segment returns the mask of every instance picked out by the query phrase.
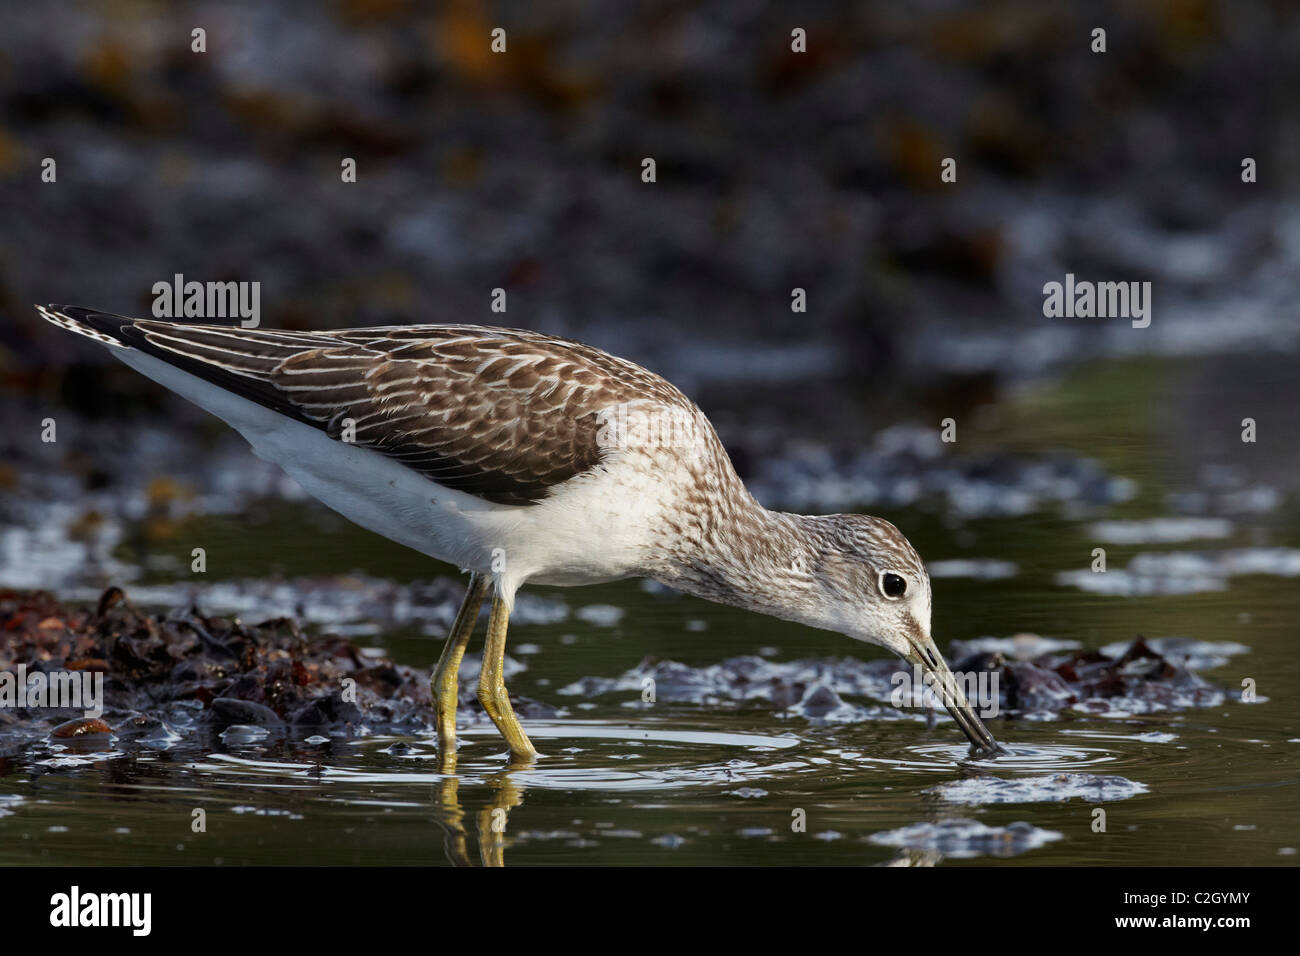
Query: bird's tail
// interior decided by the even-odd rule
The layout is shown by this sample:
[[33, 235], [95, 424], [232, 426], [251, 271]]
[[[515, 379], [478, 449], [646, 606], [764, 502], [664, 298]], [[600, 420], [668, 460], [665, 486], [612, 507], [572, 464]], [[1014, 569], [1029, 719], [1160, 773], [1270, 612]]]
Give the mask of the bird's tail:
[[35, 306], [39, 314], [48, 321], [60, 327], [77, 333], [109, 346], [119, 348], [130, 347], [121, 330], [133, 323], [133, 319], [82, 307], [52, 304]]

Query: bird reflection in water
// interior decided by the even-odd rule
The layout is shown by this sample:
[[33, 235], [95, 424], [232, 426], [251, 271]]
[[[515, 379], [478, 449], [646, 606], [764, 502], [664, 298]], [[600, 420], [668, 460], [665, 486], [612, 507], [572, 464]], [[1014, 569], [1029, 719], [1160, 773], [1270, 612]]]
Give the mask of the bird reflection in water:
[[[506, 834], [509, 810], [522, 805], [523, 788], [514, 781], [512, 773], [507, 771], [493, 775], [486, 780], [492, 796], [478, 811], [476, 820], [479, 855], [483, 866], [504, 866], [504, 851], [508, 841]], [[465, 812], [459, 794], [460, 776], [449, 772], [437, 786], [435, 796], [435, 817], [444, 832], [444, 848], [449, 862], [455, 866], [472, 866]]]

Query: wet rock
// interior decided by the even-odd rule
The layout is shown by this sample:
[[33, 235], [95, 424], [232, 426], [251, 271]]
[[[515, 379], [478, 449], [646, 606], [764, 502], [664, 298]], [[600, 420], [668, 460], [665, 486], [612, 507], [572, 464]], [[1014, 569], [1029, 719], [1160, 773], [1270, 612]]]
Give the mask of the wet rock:
[[1061, 773], [1006, 779], [985, 775], [954, 781], [929, 788], [924, 792], [936, 795], [948, 803], [967, 805], [1044, 802], [1062, 802], [1077, 798], [1098, 803], [1126, 799], [1148, 792], [1147, 785], [1116, 775], [1099, 775], [1083, 773]]
[[885, 846], [934, 851], [951, 858], [970, 858], [980, 856], [1012, 857], [1063, 838], [1061, 833], [1038, 828], [1026, 822], [1017, 822], [1002, 826], [989, 826], [978, 821], [966, 819], [950, 819], [937, 822], [921, 822], [897, 829], [873, 834], [869, 838], [870, 842]]
[[1007, 678], [1005, 691], [1008, 706], [1014, 710], [1037, 712], [1057, 712], [1077, 700], [1076, 695], [1058, 673], [1029, 662], [1014, 662], [1004, 667], [1002, 673]]
[[290, 722], [297, 727], [331, 727], [348, 724], [355, 725], [361, 722], [362, 714], [356, 704], [343, 700], [340, 694], [317, 698], [294, 714]]
[[[1223, 660], [1223, 654], [1240, 652], [1241, 645], [1208, 645], [1170, 639], [1148, 643], [1141, 639], [1101, 651], [1078, 651], [1076, 642], [1023, 634], [1008, 638], [987, 638], [953, 643], [957, 673], [996, 675], [998, 714], [1054, 718], [1070, 712], [1124, 716], [1184, 708], [1216, 706], [1225, 700], [1223, 691], [1193, 672], [1191, 667]], [[588, 698], [619, 693], [640, 695], [652, 686], [657, 701], [715, 706], [761, 703], [810, 720], [854, 721], [913, 717], [921, 712], [894, 707], [896, 679], [901, 671], [911, 677], [911, 668], [891, 659], [806, 659], [776, 663], [751, 654], [700, 667], [649, 658], [617, 678], [585, 677], [558, 690], [561, 695]], [[891, 706], [863, 706], [853, 701], [856, 696]]]
[[156, 714], [151, 714], [136, 712], [117, 723], [117, 732], [119, 736], [156, 749], [166, 749], [184, 738], [173, 726]]
[[1148, 713], [1164, 710], [1217, 706], [1225, 700], [1224, 692], [1177, 661], [1166, 658], [1139, 636], [1118, 657], [1098, 652], [1077, 652], [1062, 659], [1048, 662], [1068, 681], [1078, 700], [1078, 709], [1112, 716]]
[[403, 675], [395, 666], [386, 663], [379, 666], [373, 667], [357, 672], [356, 679], [359, 683], [363, 684], [383, 697], [390, 697], [400, 689], [404, 681]]
[[268, 738], [271, 734], [271, 729], [263, 725], [231, 724], [219, 736], [228, 745], [257, 743]]
[[245, 700], [224, 697], [213, 699], [209, 713], [209, 722], [218, 726], [226, 726], [236, 724], [254, 725], [268, 727], [280, 727], [285, 723], [272, 709], [264, 705]]
[[[1049, 719], [1070, 711], [1110, 716], [1125, 716], [1186, 708], [1216, 706], [1226, 699], [1223, 691], [1193, 672], [1193, 667], [1216, 666], [1226, 660], [1226, 655], [1244, 650], [1241, 645], [1207, 645], [1182, 639], [1166, 639], [1149, 643], [1139, 637], [1131, 642], [1109, 646], [1101, 651], [1044, 652], [1028, 660], [1007, 660], [999, 666], [997, 652], [979, 651], [962, 656], [953, 668], [960, 673], [994, 672], [998, 675], [999, 709], [1009, 715], [1023, 714]], [[1072, 647], [1075, 642], [1052, 641], [1021, 634], [1013, 639], [984, 638], [965, 643], [954, 642], [954, 649], [966, 651], [972, 648], [1005, 648], [1021, 656], [1026, 650]]]
[[653, 685], [656, 700], [716, 706], [720, 704], [756, 701], [770, 704], [780, 709], [793, 708], [803, 700], [810, 687], [821, 683], [840, 696], [865, 696], [888, 701], [891, 689], [891, 676], [901, 668], [897, 662], [888, 660], [865, 661], [853, 658], [806, 659], [787, 662], [773, 662], [754, 655], [745, 655], [698, 668], [667, 660], [645, 659], [635, 668], [616, 678], [585, 678], [561, 688], [559, 693], [567, 696], [594, 697], [617, 692], [640, 692]]
[[804, 715], [815, 718], [821, 718], [832, 712], [844, 707], [844, 702], [834, 690], [823, 684], [816, 684], [808, 689], [803, 698], [797, 706]]
[[125, 720], [119, 722], [118, 731], [125, 734], [136, 733], [146, 734], [163, 731], [166, 727], [165, 723], [159, 716], [140, 713], [130, 714]]
[[[111, 589], [91, 612], [65, 606], [44, 592], [0, 590], [0, 667], [25, 664], [30, 672], [69, 669], [101, 670], [105, 675], [105, 712], [124, 715], [117, 732], [141, 745], [166, 748], [191, 732], [220, 731], [234, 726], [263, 727], [277, 732], [287, 724], [281, 715], [293, 715], [290, 722], [329, 728], [332, 735], [371, 732], [424, 733], [431, 722], [427, 674], [362, 652], [351, 641], [329, 634], [305, 638], [295, 622], [276, 618], [254, 626], [217, 617], [206, 617], [192, 607], [164, 616], [142, 614], [120, 589]], [[0, 710], [0, 724], [36, 739], [47, 732], [28, 717]], [[356, 676], [356, 703], [341, 702], [339, 691], [342, 677]]]
[[[986, 672], [1000, 672], [1007, 662], [1002, 653], [998, 651], [978, 651], [961, 657], [951, 666], [955, 672], [964, 674]], [[955, 646], [959, 642], [953, 642]]]
[[211, 661], [200, 659], [188, 659], [178, 662], [169, 675], [169, 680], [175, 684], [196, 683], [219, 680], [227, 674], [224, 666]]
[[55, 727], [50, 733], [52, 737], [62, 739], [74, 738], [92, 735], [108, 734], [112, 733], [112, 728], [102, 720], [94, 718], [78, 718], [63, 722]]
[[817, 683], [810, 686], [798, 702], [789, 708], [790, 713], [823, 723], [853, 722], [863, 719], [862, 709], [846, 702], [833, 688], [823, 683]]
[[[1170, 662], [1191, 671], [1210, 670], [1224, 665], [1234, 656], [1250, 653], [1250, 648], [1238, 642], [1222, 641], [1216, 642], [1199, 640], [1187, 637], [1172, 636], [1147, 640], [1146, 644]], [[1101, 647], [1101, 653], [1113, 658], [1123, 657], [1129, 646], [1128, 641]]]

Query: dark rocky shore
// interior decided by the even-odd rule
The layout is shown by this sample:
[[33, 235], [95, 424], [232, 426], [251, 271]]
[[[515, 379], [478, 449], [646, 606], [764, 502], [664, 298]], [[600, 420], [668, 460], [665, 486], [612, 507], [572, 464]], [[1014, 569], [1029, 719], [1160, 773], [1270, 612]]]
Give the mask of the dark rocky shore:
[[0, 708], [0, 739], [18, 740], [48, 733], [60, 738], [111, 732], [121, 737], [174, 739], [196, 731], [250, 733], [257, 727], [271, 733], [351, 735], [361, 730], [418, 732], [425, 729], [431, 705], [427, 674], [365, 653], [348, 640], [332, 635], [305, 637], [294, 620], [280, 618], [253, 625], [204, 615], [192, 607], [161, 616], [138, 611], [119, 588], [108, 588], [94, 609], [77, 610], [40, 591], [0, 591], [0, 670], [14, 670], [22, 663], [28, 675], [55, 670], [103, 672], [103, 718], [93, 721], [80, 709], [36, 708]]
[[[18, 749], [36, 739], [66, 739], [111, 734], [148, 744], [175, 741], [194, 734], [253, 739], [271, 735], [349, 737], [362, 733], [427, 733], [432, 709], [427, 672], [395, 663], [336, 634], [305, 635], [293, 618], [278, 618], [255, 624], [205, 615], [191, 606], [163, 615], [141, 613], [118, 587], [106, 590], [93, 610], [69, 606], [40, 591], [0, 591], [0, 671], [103, 673], [102, 716], [89, 718], [83, 708], [0, 707], [0, 751]], [[1133, 715], [1223, 704], [1224, 692], [1190, 670], [1195, 658], [1177, 643], [1152, 646], [1139, 638], [1119, 655], [1094, 652], [1041, 653], [1022, 661], [1002, 652], [959, 646], [958, 671], [995, 671], [1000, 677], [1000, 712], [1009, 715]], [[760, 703], [815, 722], [897, 719], [906, 714], [891, 707], [850, 704], [842, 696], [889, 701], [897, 661], [805, 660], [778, 662], [743, 656], [701, 669], [670, 662], [647, 662], [617, 679], [587, 678], [561, 690], [561, 695], [589, 698], [641, 687], [644, 676], [654, 676], [661, 701], [682, 704]], [[475, 662], [470, 659], [462, 676], [465, 712], [482, 717], [472, 692]], [[515, 704], [525, 716], [555, 716], [555, 708], [522, 698]]]

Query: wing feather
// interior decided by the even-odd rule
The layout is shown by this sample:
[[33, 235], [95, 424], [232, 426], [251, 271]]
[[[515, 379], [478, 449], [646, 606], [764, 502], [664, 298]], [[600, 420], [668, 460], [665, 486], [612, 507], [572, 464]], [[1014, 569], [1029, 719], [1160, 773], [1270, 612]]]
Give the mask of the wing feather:
[[556, 486], [596, 467], [608, 452], [597, 442], [601, 411], [624, 402], [647, 400], [694, 410], [694, 405], [669, 383], [639, 366], [580, 343], [524, 331], [472, 326], [431, 325], [303, 333], [181, 324], [147, 319], [130, 319], [73, 307], [49, 306], [41, 311], [51, 321], [105, 342], [142, 349], [206, 380], [326, 432], [389, 456], [440, 484], [502, 504], [527, 505], [541, 500]]

